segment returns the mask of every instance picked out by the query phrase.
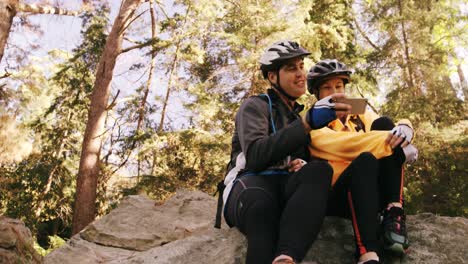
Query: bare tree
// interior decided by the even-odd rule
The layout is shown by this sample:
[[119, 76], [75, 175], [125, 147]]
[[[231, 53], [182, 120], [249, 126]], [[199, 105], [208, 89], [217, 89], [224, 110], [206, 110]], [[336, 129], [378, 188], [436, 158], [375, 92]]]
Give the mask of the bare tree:
[[0, 62], [2, 60], [6, 43], [9, 35], [13, 19], [16, 14], [16, 7], [18, 4], [18, 0], [9, 0], [3, 1], [4, 0], [0, 1]]
[[460, 82], [460, 85], [462, 89], [464, 96], [466, 102], [468, 99], [468, 84], [465, 78], [465, 76], [463, 70], [460, 63], [457, 66], [457, 70]]
[[75, 234], [82, 230], [84, 227], [94, 220], [96, 209], [97, 184], [99, 173], [99, 159], [104, 131], [104, 124], [106, 116], [108, 99], [109, 99], [113, 71], [117, 57], [121, 51], [121, 47], [124, 33], [131, 23], [136, 9], [143, 0], [124, 0], [121, 6], [105, 45], [104, 50], [97, 67], [96, 78], [93, 91], [91, 95], [91, 102], [83, 142], [80, 162], [77, 180], [76, 197], [74, 206], [73, 225], [72, 233]]
[[40, 6], [33, 4], [24, 4], [19, 2], [19, 0], [1, 0], [0, 3], [0, 63], [3, 57], [5, 47], [8, 39], [12, 24], [13, 20], [17, 13], [44, 14], [66, 15], [71, 16], [77, 16], [79, 13], [79, 11], [71, 11], [60, 8], [48, 6]]
[[[140, 106], [136, 132], [137, 135], [144, 118], [145, 112], [145, 107], [150, 88], [153, 72], [155, 65], [155, 60], [156, 54], [155, 52], [151, 52], [151, 59], [149, 71], [149, 74], [144, 93], [143, 99]], [[152, 39], [156, 39], [156, 20], [153, 5], [154, 0], [150, 0], [149, 3], [150, 6], [151, 24]]]
[[[158, 132], [162, 132], [164, 124], [165, 117], [166, 115], [166, 111], [169, 100], [171, 89], [174, 86], [176, 86], [172, 83], [177, 81], [177, 77], [174, 77], [175, 74], [177, 69], [177, 65], [179, 61], [179, 51], [180, 47], [182, 44], [183, 35], [183, 31], [179, 31], [175, 36], [176, 44], [176, 48], [174, 54], [174, 58], [171, 64], [168, 83], [165, 97], [162, 110], [161, 117], [158, 129]], [[189, 5], [186, 12], [183, 23], [182, 28], [186, 26], [187, 20], [188, 14], [189, 16], [191, 6]], [[163, 10], [161, 6], [161, 8], [165, 14], [164, 8]]]
[[[144, 89], [143, 98], [140, 104], [138, 111], [138, 115], [137, 126], [134, 135], [138, 137], [141, 127], [144, 122], [145, 113], [145, 109], [151, 85], [151, 81], [153, 78], [153, 74], [156, 61], [156, 53], [153, 49], [151, 52], [151, 58], [148, 78]], [[149, 5], [151, 21], [151, 40], [156, 40], [156, 17], [154, 9], [154, 0], [149, 0]], [[125, 159], [109, 174], [112, 175], [122, 168], [128, 161], [133, 151], [137, 146], [137, 140], [134, 138]], [[137, 46], [131, 47], [131, 49], [140, 48], [149, 45], [155, 41], [150, 41], [152, 42], [147, 42], [138, 44]], [[125, 52], [129, 51], [129, 49], [121, 49], [121, 54]], [[138, 177], [140, 170], [140, 162], [138, 159]], [[151, 46], [154, 48], [154, 45]]]

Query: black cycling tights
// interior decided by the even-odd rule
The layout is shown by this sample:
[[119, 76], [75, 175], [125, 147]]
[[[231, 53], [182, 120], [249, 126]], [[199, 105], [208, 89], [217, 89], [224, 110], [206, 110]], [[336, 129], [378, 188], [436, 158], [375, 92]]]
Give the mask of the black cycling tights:
[[352, 222], [355, 235], [356, 249], [356, 257], [370, 251], [378, 252], [377, 229], [378, 193], [377, 186], [378, 161], [371, 153], [366, 152], [359, 155], [343, 172], [333, 187], [328, 201], [327, 214], [328, 215], [350, 218]]
[[325, 162], [310, 162], [297, 172], [290, 175], [265, 175], [241, 176], [234, 185], [226, 205], [226, 219], [240, 230], [246, 236], [248, 243], [246, 264], [270, 264], [275, 257], [284, 254], [290, 256], [298, 262], [302, 260], [313, 242], [316, 238], [320, 230], [326, 210], [326, 206], [332, 174], [332, 168]]
[[[397, 202], [403, 203], [403, 186], [404, 182], [403, 173], [403, 164], [405, 160], [405, 156], [401, 147], [396, 147], [392, 155], [379, 160], [379, 179], [380, 205], [380, 209], [385, 209], [388, 203]], [[372, 122], [371, 130], [391, 130], [395, 126], [391, 119], [387, 117], [381, 117]]]

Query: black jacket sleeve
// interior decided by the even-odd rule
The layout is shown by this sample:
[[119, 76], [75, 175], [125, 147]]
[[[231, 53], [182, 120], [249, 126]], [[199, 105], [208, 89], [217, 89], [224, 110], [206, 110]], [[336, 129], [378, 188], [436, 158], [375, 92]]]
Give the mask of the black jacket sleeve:
[[270, 127], [270, 114], [268, 108], [268, 103], [257, 97], [250, 97], [241, 106], [236, 117], [236, 125], [241, 147], [246, 157], [246, 169], [253, 171], [261, 171], [266, 169], [290, 155], [299, 148], [305, 146], [308, 142], [308, 136], [305, 132], [305, 128], [300, 119], [294, 121], [283, 128], [279, 128], [275, 134], [269, 135]]

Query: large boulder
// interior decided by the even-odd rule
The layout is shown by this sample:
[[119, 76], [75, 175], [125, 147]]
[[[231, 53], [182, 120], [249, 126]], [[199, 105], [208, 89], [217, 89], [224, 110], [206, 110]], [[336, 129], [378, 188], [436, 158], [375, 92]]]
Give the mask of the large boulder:
[[9, 217], [0, 216], [0, 263], [37, 263], [41, 262], [41, 257], [34, 251], [33, 246], [33, 241], [30, 230], [26, 227], [22, 221], [15, 219], [7, 218]]
[[[70, 239], [66, 245], [54, 251], [45, 258], [45, 263], [50, 264], [85, 263], [149, 263], [153, 264], [218, 263], [235, 264], [244, 262], [246, 250], [246, 239], [235, 229], [229, 229], [225, 224], [220, 230], [212, 228], [216, 207], [216, 200], [205, 193], [194, 191], [181, 191], [163, 204], [158, 204], [143, 196], [130, 196], [124, 199], [117, 209], [91, 224], [84, 230]], [[431, 214], [422, 214], [414, 216], [408, 216], [409, 234], [412, 243], [411, 250], [404, 259], [388, 258], [386, 263], [464, 263], [468, 256], [468, 251], [465, 245], [468, 229], [468, 219], [462, 218], [441, 217]], [[306, 256], [304, 263], [353, 263], [354, 244], [352, 227], [348, 220], [330, 217], [326, 219], [318, 238]]]
[[215, 205], [214, 199], [201, 192], [181, 192], [174, 196], [164, 204], [156, 206], [154, 201], [142, 196], [129, 196], [122, 202], [120, 206], [101, 219], [90, 224], [80, 235], [85, 240], [98, 244], [106, 246], [133, 250], [142, 251], [159, 246], [193, 235], [193, 233], [208, 226], [213, 218], [210, 214], [211, 210]]

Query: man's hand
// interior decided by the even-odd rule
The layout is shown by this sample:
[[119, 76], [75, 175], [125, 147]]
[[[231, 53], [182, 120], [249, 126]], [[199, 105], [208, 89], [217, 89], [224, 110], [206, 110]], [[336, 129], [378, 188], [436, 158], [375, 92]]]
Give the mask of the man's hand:
[[338, 103], [335, 101], [339, 98], [345, 98], [345, 95], [341, 93], [337, 93], [326, 97], [316, 102], [308, 111], [306, 115], [305, 120], [307, 122], [311, 129], [319, 129], [325, 126], [330, 122], [336, 119], [338, 114], [349, 114], [351, 107], [350, 105], [342, 103]]
[[413, 136], [413, 129], [407, 125], [401, 124], [402, 125], [398, 125], [391, 130], [385, 142], [388, 144], [393, 148], [397, 147], [401, 144], [402, 149], [403, 148], [410, 144], [412, 140]]
[[302, 168], [307, 162], [301, 159], [295, 159], [289, 163], [288, 166], [288, 171], [291, 172], [296, 172]]

